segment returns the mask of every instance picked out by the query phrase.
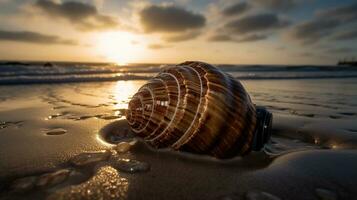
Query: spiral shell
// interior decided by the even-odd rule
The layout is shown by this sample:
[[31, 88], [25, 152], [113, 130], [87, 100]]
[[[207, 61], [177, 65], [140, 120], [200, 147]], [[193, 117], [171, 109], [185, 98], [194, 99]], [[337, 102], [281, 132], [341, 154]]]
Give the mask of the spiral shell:
[[239, 81], [215, 67], [205, 63], [199, 62], [186, 62], [184, 63], [166, 68], [140, 88], [137, 93], [133, 96], [128, 105], [127, 118], [129, 124], [136, 135], [145, 139], [148, 143], [157, 148], [170, 147], [176, 150], [191, 152], [199, 154], [206, 154], [214, 156], [218, 158], [227, 158], [236, 155], [244, 155], [250, 151], [256, 128], [257, 120], [256, 109], [249, 96]]

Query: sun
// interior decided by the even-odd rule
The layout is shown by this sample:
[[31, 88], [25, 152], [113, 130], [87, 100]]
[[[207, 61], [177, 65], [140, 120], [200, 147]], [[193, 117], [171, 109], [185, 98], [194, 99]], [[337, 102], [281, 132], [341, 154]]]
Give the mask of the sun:
[[108, 61], [117, 63], [119, 65], [124, 65], [129, 63], [134, 62], [140, 57], [143, 52], [143, 48], [141, 43], [142, 39], [141, 37], [132, 33], [116, 31], [117, 32], [108, 32], [102, 33], [98, 36], [97, 41], [96, 47], [99, 53], [105, 57]]

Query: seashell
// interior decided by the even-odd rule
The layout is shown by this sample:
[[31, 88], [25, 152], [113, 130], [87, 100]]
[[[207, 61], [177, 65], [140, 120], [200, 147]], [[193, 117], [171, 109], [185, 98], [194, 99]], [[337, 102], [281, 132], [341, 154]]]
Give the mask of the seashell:
[[219, 158], [228, 158], [237, 155], [244, 155], [253, 150], [258, 150], [262, 148], [269, 138], [271, 125], [272, 115], [264, 109], [255, 106], [252, 102], [250, 97], [239, 81], [215, 67], [202, 62], [186, 62], [181, 64], [165, 68], [155, 77], [142, 86], [129, 102], [126, 117], [133, 132], [138, 136], [143, 138], [151, 145], [157, 148], [169, 147], [176, 150], [209, 155]]

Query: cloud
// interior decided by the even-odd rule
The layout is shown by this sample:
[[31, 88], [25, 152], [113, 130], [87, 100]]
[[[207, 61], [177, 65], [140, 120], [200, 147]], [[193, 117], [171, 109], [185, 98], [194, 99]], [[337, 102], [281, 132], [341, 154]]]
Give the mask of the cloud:
[[237, 19], [228, 23], [224, 25], [224, 29], [231, 33], [242, 34], [271, 30], [278, 29], [286, 27], [291, 23], [286, 20], [280, 19], [277, 15], [273, 14], [265, 13], [267, 14], [262, 14], [252, 15]]
[[357, 39], [357, 30], [348, 30], [350, 31], [341, 32], [337, 34], [333, 37], [333, 39], [338, 40], [350, 40]]
[[274, 10], [289, 10], [296, 7], [298, 3], [297, 0], [253, 0], [253, 2], [266, 8]]
[[239, 15], [246, 12], [246, 11], [250, 10], [251, 6], [248, 3], [244, 2], [239, 2], [237, 3], [232, 5], [222, 10], [222, 14], [225, 16], [232, 16]]
[[218, 34], [214, 35], [208, 38], [209, 41], [218, 42], [220, 42], [233, 41], [233, 38], [231, 36], [223, 34]]
[[0, 0], [0, 4], [4, 4], [9, 2], [11, 0]]
[[299, 41], [303, 44], [312, 44], [316, 43], [322, 39], [332, 34], [331, 30], [334, 29], [340, 25], [340, 22], [336, 20], [332, 19], [314, 19], [309, 21], [301, 23], [292, 28], [288, 34], [289, 37], [295, 40]]
[[[319, 42], [324, 39], [328, 38], [338, 40], [346, 40], [356, 38], [356, 31], [350, 31], [338, 34], [336, 34], [336, 31], [340, 31], [341, 27], [345, 26], [350, 23], [354, 23], [357, 18], [357, 12], [354, 11], [357, 9], [357, 5], [355, 2], [354, 4], [346, 5], [328, 9], [317, 11], [313, 19], [303, 22], [296, 25], [289, 31], [288, 30], [287, 36], [293, 40], [297, 41], [304, 45], [314, 44]], [[351, 27], [347, 27], [348, 30]], [[333, 35], [336, 36], [329, 37]]]
[[0, 40], [5, 41], [25, 42], [29, 43], [44, 44], [49, 45], [47, 44], [52, 44], [73, 45], [77, 45], [76, 41], [65, 39], [63, 39], [57, 36], [51, 35], [47, 35], [35, 32], [27, 31], [10, 31], [0, 30]]
[[267, 38], [269, 36], [265, 35], [253, 34], [251, 35], [249, 35], [238, 39], [237, 42], [253, 42], [263, 40]]
[[181, 32], [201, 28], [205, 26], [206, 20], [204, 16], [199, 14], [194, 13], [183, 8], [172, 5], [151, 5], [146, 7], [139, 13], [140, 21], [144, 29], [144, 31], [149, 33], [154, 32]]
[[96, 8], [92, 5], [79, 2], [68, 1], [61, 3], [57, 3], [52, 1], [46, 0], [38, 0], [34, 6], [41, 10], [49, 16], [59, 19], [64, 19], [75, 25], [79, 30], [86, 31], [101, 30], [114, 28], [119, 24], [113, 17], [105, 15], [99, 14]]
[[286, 47], [284, 46], [281, 46], [274, 48], [279, 51], [287, 50], [286, 49]]
[[352, 3], [354, 4], [345, 5], [333, 8], [318, 11], [316, 15], [321, 18], [332, 18], [340, 20], [342, 22], [349, 22], [353, 21], [357, 19], [357, 3]]
[[240, 37], [233, 37], [228, 35], [222, 34], [217, 34], [208, 38], [208, 41], [219, 42], [238, 42], [236, 43], [243, 42], [253, 42], [263, 40], [269, 37], [266, 35], [253, 34]]
[[307, 57], [314, 57], [315, 55], [315, 54], [308, 52], [302, 52], [304, 53], [300, 53], [296, 56]]
[[168, 48], [171, 47], [171, 46], [159, 44], [149, 44], [147, 47], [151, 49], [157, 50], [158, 49]]
[[197, 38], [201, 33], [200, 31], [187, 31], [187, 32], [175, 34], [173, 35], [171, 35], [164, 37], [164, 40], [167, 42], [180, 42], [189, 40]]
[[356, 49], [354, 49], [346, 47], [341, 47], [339, 48], [332, 48], [328, 49], [325, 51], [326, 53], [335, 54], [341, 54], [348, 53], [352, 53], [356, 52]]

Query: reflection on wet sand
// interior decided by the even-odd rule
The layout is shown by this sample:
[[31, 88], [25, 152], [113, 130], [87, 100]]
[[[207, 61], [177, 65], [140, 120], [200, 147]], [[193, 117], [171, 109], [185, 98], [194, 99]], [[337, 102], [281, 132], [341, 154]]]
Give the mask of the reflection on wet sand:
[[135, 94], [135, 93], [141, 85], [135, 83], [131, 81], [117, 81], [113, 89], [113, 95], [115, 102], [117, 102], [118, 103], [114, 105], [114, 108], [119, 109], [127, 109], [128, 100], [130, 99], [133, 94]]
[[61, 199], [65, 200], [69, 199], [73, 200], [80, 199], [126, 199], [129, 184], [128, 180], [120, 176], [120, 173], [114, 168], [109, 166], [105, 166], [100, 168], [93, 177], [92, 177], [87, 181], [78, 185], [68, 187], [54, 193], [47, 199]]

